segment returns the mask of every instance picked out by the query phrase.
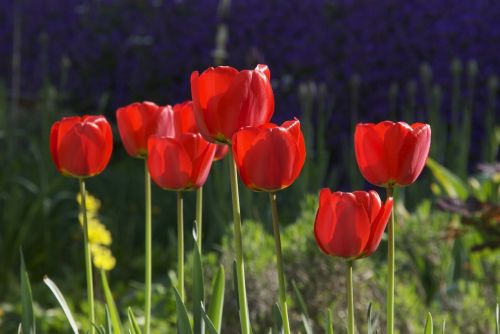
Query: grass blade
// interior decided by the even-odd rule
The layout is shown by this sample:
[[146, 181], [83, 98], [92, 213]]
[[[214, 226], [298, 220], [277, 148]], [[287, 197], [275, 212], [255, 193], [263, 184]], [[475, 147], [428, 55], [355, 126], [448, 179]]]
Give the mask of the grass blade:
[[296, 281], [292, 281], [292, 285], [298, 302], [302, 313], [301, 316], [304, 328], [306, 334], [311, 334], [313, 333], [312, 328], [312, 326], [309, 319], [310, 319], [307, 307], [301, 294], [295, 282]]
[[177, 320], [177, 333], [180, 334], [193, 334], [193, 331], [190, 324], [188, 315], [187, 310], [176, 288], [174, 288], [175, 298], [176, 298]]
[[36, 334], [36, 325], [34, 313], [33, 308], [33, 304], [32, 293], [28, 274], [26, 268], [23, 253], [20, 249], [21, 268], [20, 266], [21, 290], [22, 314], [22, 320], [21, 325], [22, 329], [22, 333], [27, 334]]
[[78, 334], [78, 327], [75, 320], [74, 319], [65, 299], [63, 295], [57, 286], [51, 279], [46, 276], [45, 276], [43, 280], [44, 282], [49, 288], [59, 303], [64, 312], [69, 323], [73, 331], [73, 333]]
[[220, 329], [216, 329], [216, 327], [211, 320], [203, 308], [203, 318], [205, 323], [205, 327], [208, 334], [218, 334], [220, 333]]
[[224, 299], [225, 289], [225, 275], [224, 266], [220, 265], [219, 269], [213, 281], [209, 307], [208, 310], [208, 316], [211, 320], [217, 332], [220, 332], [222, 319]]
[[496, 334], [500, 334], [500, 307], [498, 303], [496, 306]]
[[278, 304], [274, 304], [272, 309], [273, 313], [273, 321], [272, 334], [282, 334], [283, 332], [283, 324], [282, 315], [279, 307]]
[[113, 297], [111, 292], [105, 271], [101, 269], [100, 274], [101, 272], [101, 280], [107, 306], [107, 310], [109, 311], [110, 318], [113, 329], [113, 334], [121, 334], [123, 331], [118, 311]]
[[327, 318], [325, 332], [327, 334], [334, 334], [333, 323], [333, 317], [331, 309], [328, 309], [327, 312]]
[[204, 282], [202, 264], [201, 260], [201, 256], [196, 242], [194, 244], [193, 277], [193, 329], [195, 333], [204, 333], [204, 323], [202, 313], [202, 308], [204, 305]]
[[426, 318], [426, 323], [425, 327], [424, 334], [433, 334], [433, 322], [432, 317], [430, 312], [429, 312]]
[[128, 311], [128, 316], [130, 328], [129, 331], [132, 334], [142, 334], [139, 326], [131, 308], [129, 306]]

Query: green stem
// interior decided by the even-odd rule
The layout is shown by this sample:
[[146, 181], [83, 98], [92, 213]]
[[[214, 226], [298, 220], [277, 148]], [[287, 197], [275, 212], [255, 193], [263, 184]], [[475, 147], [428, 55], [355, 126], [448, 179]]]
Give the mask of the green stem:
[[147, 160], [145, 160], [145, 308], [144, 313], [145, 317], [144, 330], [145, 334], [150, 334], [151, 299], [152, 270], [152, 233], [151, 210], [151, 181], [149, 172], [147, 168]]
[[[388, 241], [388, 273], [387, 296], [387, 334], [393, 334], [394, 328], [394, 290], [395, 268], [395, 240], [394, 236], [395, 222], [395, 218], [394, 205], [391, 214], [391, 218], [388, 224], [388, 232], [389, 236]], [[387, 197], [392, 197], [393, 195], [394, 188], [391, 184], [386, 188]]]
[[352, 273], [353, 261], [348, 259], [347, 264], [347, 288], [348, 310], [348, 333], [350, 334], [354, 334], [355, 323], [354, 322], [354, 314], [353, 291], [353, 277]]
[[95, 322], [94, 298], [93, 289], [93, 280], [92, 267], [91, 256], [88, 238], [88, 226], [86, 204], [86, 193], [85, 182], [83, 178], [80, 178], [79, 181], [80, 185], [81, 199], [81, 206], [83, 217], [83, 230], [84, 240], [85, 262], [86, 269], [87, 289], [87, 295], [89, 307], [89, 323], [90, 333], [95, 334], [95, 329], [93, 325]]
[[236, 170], [236, 164], [232, 152], [229, 160], [232, 198], [234, 226], [234, 240], [236, 255], [236, 270], [238, 293], [239, 308], [241, 329], [242, 334], [250, 334], [250, 329], [249, 317], [246, 292], [244, 267], [242, 243], [241, 226], [241, 218], [238, 188], [238, 182]]
[[203, 187], [201, 187], [197, 189], [196, 194], [196, 215], [197, 237], [197, 245], [201, 256], [202, 250], [202, 217], [203, 195]]
[[184, 291], [184, 235], [183, 212], [183, 195], [182, 191], [177, 191], [177, 217], [178, 247], [178, 291], [182, 301], [184, 301], [185, 296]]
[[287, 306], [286, 297], [286, 293], [285, 278], [280, 236], [280, 227], [278, 211], [276, 201], [276, 193], [269, 193], [269, 197], [271, 204], [272, 210], [273, 228], [275, 243], [276, 257], [278, 273], [279, 291], [279, 298], [281, 310], [283, 314], [283, 328], [285, 334], [290, 334], [290, 327], [289, 323]]

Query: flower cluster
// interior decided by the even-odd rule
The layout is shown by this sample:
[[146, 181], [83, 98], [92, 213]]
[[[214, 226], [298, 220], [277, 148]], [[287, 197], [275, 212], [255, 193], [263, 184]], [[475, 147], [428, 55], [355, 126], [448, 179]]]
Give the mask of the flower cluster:
[[[88, 233], [88, 241], [90, 245], [90, 249], [94, 265], [96, 268], [108, 271], [112, 270], [116, 264], [116, 260], [109, 247], [112, 242], [112, 237], [110, 232], [100, 220], [99, 215], [101, 204], [100, 200], [87, 192], [86, 200]], [[77, 193], [77, 202], [80, 206], [82, 205], [81, 194]], [[83, 213], [79, 212], [79, 222], [83, 227]]]

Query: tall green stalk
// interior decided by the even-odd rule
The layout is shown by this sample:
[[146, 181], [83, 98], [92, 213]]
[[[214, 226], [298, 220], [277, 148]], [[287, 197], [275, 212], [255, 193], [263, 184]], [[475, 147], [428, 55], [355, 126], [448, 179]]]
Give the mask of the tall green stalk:
[[202, 254], [202, 225], [203, 193], [203, 187], [201, 187], [197, 189], [196, 194], [196, 215], [197, 237], [197, 244], [200, 254]]
[[236, 168], [236, 164], [232, 152], [229, 160], [232, 198], [234, 225], [234, 243], [236, 255], [236, 270], [238, 293], [239, 308], [241, 329], [242, 334], [249, 334], [250, 332], [249, 314], [248, 309], [246, 292], [244, 267], [242, 243], [241, 228], [241, 217], [239, 200], [238, 183]]
[[285, 278], [280, 236], [280, 227], [278, 211], [276, 201], [276, 193], [269, 193], [269, 198], [271, 203], [272, 211], [273, 224], [273, 228], [275, 243], [276, 257], [278, 273], [279, 291], [279, 297], [280, 305], [283, 316], [283, 328], [285, 334], [290, 334], [290, 327], [289, 323], [287, 306], [286, 297], [286, 293]]
[[[393, 334], [394, 328], [394, 298], [395, 258], [395, 241], [394, 237], [395, 221], [395, 216], [394, 205], [391, 214], [391, 218], [388, 224], [388, 232], [389, 236], [388, 241], [388, 273], [387, 296], [387, 334]], [[394, 186], [390, 185], [386, 189], [387, 197], [393, 197]]]
[[88, 238], [88, 225], [86, 203], [86, 193], [85, 182], [83, 178], [80, 178], [79, 181], [80, 185], [81, 199], [81, 206], [83, 218], [83, 230], [84, 240], [85, 262], [86, 268], [87, 290], [87, 295], [89, 307], [89, 323], [90, 333], [93, 334], [95, 333], [95, 329], [93, 325], [95, 322], [94, 297], [93, 290], [93, 280], [92, 267], [91, 256]]
[[152, 233], [151, 210], [151, 181], [149, 172], [147, 168], [147, 160], [145, 160], [145, 307], [144, 314], [145, 318], [144, 329], [145, 334], [150, 334], [151, 299], [152, 270]]
[[353, 276], [352, 274], [353, 260], [348, 260], [347, 263], [347, 274], [346, 278], [347, 282], [347, 288], [348, 310], [348, 334], [354, 334], [354, 327], [355, 329], [354, 320], [354, 314], [353, 291]]
[[178, 279], [178, 291], [182, 301], [184, 302], [185, 298], [184, 287], [184, 235], [183, 212], [183, 195], [182, 191], [177, 191], [177, 226], [178, 244], [177, 242], [178, 248], [178, 273], [177, 271]]

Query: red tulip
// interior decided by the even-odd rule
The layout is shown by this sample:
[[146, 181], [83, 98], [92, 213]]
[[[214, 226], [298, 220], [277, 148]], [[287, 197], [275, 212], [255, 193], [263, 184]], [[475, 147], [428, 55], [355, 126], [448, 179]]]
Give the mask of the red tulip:
[[154, 182], [162, 188], [172, 190], [187, 190], [201, 187], [207, 179], [216, 149], [216, 145], [208, 142], [198, 133], [184, 133], [175, 138], [155, 136], [151, 136], [148, 142], [148, 152], [147, 163], [148, 169]]
[[217, 144], [217, 147], [214, 158], [214, 161], [217, 161], [222, 159], [226, 156], [229, 151], [229, 149], [228, 145], [224, 144]]
[[106, 119], [102, 116], [86, 116], [81, 117], [77, 116], [71, 117], [66, 117], [53, 124], [50, 133], [50, 150], [53, 162], [58, 170], [64, 175], [76, 177], [88, 177], [96, 175], [102, 172], [107, 165], [110, 159], [113, 146], [112, 131], [110, 126]]
[[377, 248], [380, 242], [393, 206], [393, 200], [390, 196], [383, 206], [376, 191], [365, 192], [357, 191], [351, 193], [337, 192], [332, 193], [327, 187], [320, 191], [319, 206], [316, 216], [314, 230], [316, 240], [320, 248], [327, 254], [350, 259], [354, 259], [371, 255]]
[[185, 102], [174, 105], [173, 108], [168, 108], [167, 111], [166, 124], [167, 122], [167, 131], [160, 135], [168, 137], [175, 137], [180, 135], [180, 134], [189, 132], [194, 133], [198, 133], [199, 131], [195, 119], [192, 101], [185, 101]]
[[396, 123], [388, 121], [386, 121], [376, 124], [369, 123], [356, 125], [355, 138], [354, 137], [356, 159], [360, 170], [365, 179], [374, 185], [389, 186], [398, 185], [403, 186], [408, 185], [414, 182], [420, 174], [424, 167], [428, 156], [431, 139], [431, 129], [428, 124], [418, 123], [412, 124], [411, 126], [403, 122]]
[[244, 70], [239, 72], [235, 69], [227, 66], [211, 67], [199, 75], [198, 71], [193, 72], [191, 76], [191, 89], [196, 121], [201, 133], [207, 140], [229, 143], [234, 133], [244, 126], [257, 126], [269, 122], [274, 111], [274, 98], [270, 80], [270, 71], [266, 65], [259, 65], [253, 70]]
[[138, 158], [144, 158], [147, 154], [147, 142], [150, 135], [159, 134], [164, 134], [167, 130], [167, 112], [171, 110], [171, 106], [162, 107], [150, 102], [137, 102], [118, 109], [116, 113], [118, 129], [124, 146], [129, 155]]
[[233, 143], [232, 147], [235, 161], [242, 179], [246, 186], [253, 190], [262, 191], [276, 191], [287, 187], [291, 185], [299, 175], [304, 163], [306, 154], [305, 149], [304, 137], [300, 129], [300, 122], [296, 120], [284, 122], [280, 127], [271, 123], [267, 123], [257, 127], [246, 127], [235, 133], [232, 139]]

